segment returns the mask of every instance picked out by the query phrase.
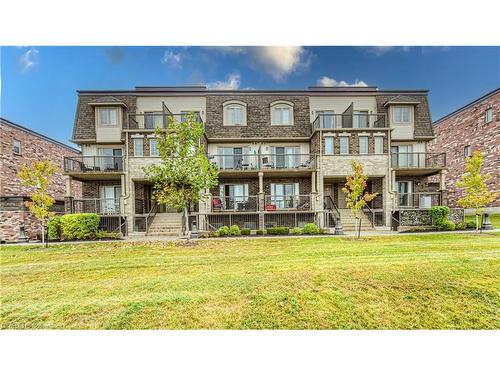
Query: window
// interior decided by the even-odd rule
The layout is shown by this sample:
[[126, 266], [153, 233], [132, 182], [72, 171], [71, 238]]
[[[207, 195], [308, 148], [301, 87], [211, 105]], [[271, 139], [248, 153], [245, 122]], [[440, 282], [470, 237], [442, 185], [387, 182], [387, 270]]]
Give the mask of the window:
[[359, 136], [359, 154], [368, 154], [368, 137], [366, 136]]
[[355, 110], [353, 113], [353, 127], [356, 128], [367, 128], [368, 126], [368, 111], [363, 111]]
[[143, 156], [143, 149], [144, 147], [143, 138], [134, 138], [133, 141], [134, 156]]
[[299, 200], [299, 183], [271, 183], [271, 205], [272, 205], [279, 209], [294, 208], [298, 206]]
[[243, 110], [242, 106], [238, 105], [231, 105], [226, 108], [226, 124], [224, 125], [233, 126], [239, 126], [244, 125], [243, 120]]
[[119, 171], [123, 170], [123, 166], [122, 149], [120, 148], [98, 148], [98, 152], [101, 157], [99, 158], [99, 162], [101, 170], [108, 171]]
[[413, 205], [413, 182], [411, 181], [397, 181], [398, 201], [399, 206], [402, 207], [412, 207]]
[[159, 128], [163, 127], [163, 113], [161, 112], [155, 111], [157, 112], [144, 112], [145, 116], [144, 115], [145, 123], [145, 125], [144, 123], [146, 129], [152, 129]]
[[472, 155], [472, 150], [470, 145], [468, 145], [464, 147], [464, 157], [471, 157]]
[[325, 155], [333, 155], [334, 153], [334, 137], [325, 137]]
[[284, 126], [293, 125], [293, 103], [286, 101], [279, 101], [271, 103], [271, 124], [273, 125]]
[[340, 138], [339, 136], [340, 142], [340, 150], [339, 150], [341, 155], [348, 155], [349, 153], [349, 137], [347, 136], [341, 136]]
[[153, 138], [149, 139], [150, 152], [150, 156], [153, 157], [159, 156], [159, 153], [157, 145], [157, 139]]
[[21, 155], [21, 141], [17, 140], [14, 140], [13, 143], [13, 153], [16, 155]]
[[98, 117], [99, 125], [104, 126], [114, 126], [118, 125], [118, 109], [116, 108], [99, 108], [98, 111]]
[[334, 111], [316, 111], [317, 115], [319, 119], [319, 124], [320, 128], [325, 129], [332, 129], [334, 128], [335, 120]]
[[374, 142], [375, 154], [383, 154], [384, 144], [384, 137], [380, 136], [376, 136], [375, 138], [374, 136]]
[[394, 106], [392, 109], [393, 118], [392, 119], [394, 124], [409, 124], [410, 122], [410, 107], [408, 106]]
[[113, 185], [109, 185], [105, 186], [100, 186], [100, 206], [101, 212], [99, 213], [106, 214], [118, 214], [120, 211], [120, 206], [121, 186]]
[[299, 157], [300, 147], [296, 146], [279, 146], [275, 147], [271, 147], [271, 153], [272, 151], [271, 157], [272, 163], [270, 167], [273, 168], [295, 168], [300, 165], [299, 161]]
[[485, 113], [485, 122], [488, 123], [492, 121], [493, 119], [493, 110], [492, 108], [488, 108]]

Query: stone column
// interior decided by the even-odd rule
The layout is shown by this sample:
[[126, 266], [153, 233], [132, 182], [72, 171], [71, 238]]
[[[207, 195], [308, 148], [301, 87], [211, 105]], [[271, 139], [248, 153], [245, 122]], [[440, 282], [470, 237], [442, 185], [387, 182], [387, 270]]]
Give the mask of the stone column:
[[385, 222], [385, 226], [389, 228], [391, 227], [392, 214], [393, 206], [393, 201], [392, 196], [390, 193], [390, 179], [392, 178], [392, 174], [391, 176], [387, 176], [382, 178], [382, 187], [383, 205]]
[[66, 190], [66, 194], [64, 198], [65, 209], [65, 213], [72, 213], [73, 211], [73, 198], [72, 181], [72, 177], [68, 175], [65, 176]]
[[134, 234], [134, 227], [135, 193], [135, 189], [134, 182], [130, 179], [126, 179], [128, 198], [123, 199], [123, 204], [124, 208], [123, 212], [127, 219], [128, 235]]

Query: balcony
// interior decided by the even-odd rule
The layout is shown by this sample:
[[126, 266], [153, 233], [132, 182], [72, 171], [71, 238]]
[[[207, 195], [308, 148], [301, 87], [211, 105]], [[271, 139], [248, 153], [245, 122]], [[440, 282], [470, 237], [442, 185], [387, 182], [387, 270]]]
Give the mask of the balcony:
[[442, 192], [420, 192], [418, 193], [398, 193], [396, 196], [396, 204], [399, 209], [427, 209], [436, 206], [442, 205]]
[[391, 153], [391, 165], [399, 175], [405, 174], [412, 175], [430, 175], [446, 168], [446, 153], [436, 153], [415, 152], [411, 153]]
[[64, 172], [75, 177], [85, 177], [85, 179], [90, 179], [94, 178], [101, 179], [109, 179], [118, 178], [124, 171], [124, 160], [123, 156], [73, 156], [69, 157], [64, 157]]
[[289, 210], [310, 211], [311, 209], [311, 197], [308, 193], [308, 195], [265, 195], [265, 203], [264, 207], [265, 211]]
[[94, 213], [100, 215], [121, 215], [120, 202], [120, 198], [85, 198], [83, 199], [74, 199], [72, 202], [72, 213]]
[[[141, 114], [128, 114], [128, 121], [124, 125], [124, 130], [140, 130], [153, 131], [158, 128], [166, 129], [171, 122], [176, 121], [185, 121], [188, 117], [190, 113], [175, 114], [167, 113], [169, 114], [157, 113], [145, 113]], [[202, 118], [198, 113], [194, 113], [195, 118], [194, 118], [196, 122], [203, 122]]]
[[245, 173], [263, 171], [277, 172], [284, 171], [295, 173], [302, 171], [312, 171], [315, 167], [315, 155], [311, 154], [243, 154], [224, 155], [217, 154], [208, 156], [209, 160], [218, 167], [220, 172], [226, 172], [225, 175], [231, 174], [238, 175]]
[[366, 114], [319, 114], [312, 123], [312, 131], [321, 130], [348, 129], [367, 129], [374, 128], [378, 129], [387, 127], [385, 114]]
[[225, 212], [229, 211], [238, 212], [255, 212], [259, 211], [259, 197], [255, 195], [253, 196], [247, 195], [249, 196], [211, 196], [211, 202], [212, 212]]

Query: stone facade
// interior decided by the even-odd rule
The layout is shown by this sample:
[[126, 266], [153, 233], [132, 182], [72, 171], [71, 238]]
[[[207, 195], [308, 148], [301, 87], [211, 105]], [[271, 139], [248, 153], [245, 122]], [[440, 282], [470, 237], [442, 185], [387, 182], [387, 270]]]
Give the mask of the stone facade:
[[[465, 146], [471, 146], [471, 151], [481, 151], [484, 156], [484, 165], [482, 169], [482, 173], [490, 173], [492, 177], [488, 184], [489, 190], [500, 192], [500, 88], [493, 92], [475, 101], [453, 113], [434, 123], [434, 130], [436, 134], [436, 141], [428, 143], [427, 148], [428, 152], [446, 152], [447, 168], [446, 185], [448, 193], [448, 204], [453, 207], [457, 206], [457, 201], [464, 193], [455, 186], [464, 172], [467, 158], [464, 153]], [[490, 123], [485, 122], [486, 111], [489, 107], [493, 110], [493, 119]], [[500, 197], [490, 206], [500, 208]]]
[[[224, 95], [210, 96], [207, 96], [207, 107], [206, 134], [209, 139], [222, 138], [277, 138], [310, 137], [311, 133], [311, 127], [309, 111], [309, 100], [307, 96], [267, 95]], [[247, 126], [223, 126], [223, 103], [230, 100], [235, 100], [243, 102], [247, 104]], [[289, 126], [275, 126], [271, 125], [271, 103], [279, 100], [287, 101], [293, 103], [293, 125]]]
[[[79, 151], [75, 149], [37, 133], [20, 125], [16, 124], [4, 119], [0, 119], [0, 217], [1, 226], [0, 231], [0, 240], [16, 241], [18, 237], [20, 224], [24, 224], [31, 239], [35, 238], [38, 231], [38, 225], [33, 225], [34, 221], [24, 204], [34, 192], [32, 188], [21, 185], [18, 174], [23, 164], [31, 165], [35, 161], [50, 159], [59, 169], [53, 177], [48, 192], [57, 201], [52, 210], [59, 212], [63, 211], [66, 184], [63, 172], [63, 164], [64, 156], [79, 156]], [[82, 195], [80, 182], [73, 181], [73, 194], [78, 197]], [[14, 141], [19, 141], [21, 146], [20, 153], [15, 153], [13, 147]]]

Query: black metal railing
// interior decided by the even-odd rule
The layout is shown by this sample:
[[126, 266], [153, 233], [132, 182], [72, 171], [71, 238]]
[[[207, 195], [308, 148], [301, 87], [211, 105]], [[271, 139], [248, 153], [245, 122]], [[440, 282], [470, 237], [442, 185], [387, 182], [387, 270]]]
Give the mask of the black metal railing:
[[223, 211], [229, 211], [244, 212], [246, 211], [255, 212], [259, 210], [259, 197], [255, 195], [249, 195], [245, 196], [211, 196], [211, 202], [212, 212]]
[[416, 152], [412, 152], [410, 153], [391, 153], [391, 164], [393, 168], [405, 169], [422, 168], [442, 168], [446, 167], [446, 153], [438, 153]]
[[121, 215], [120, 198], [84, 198], [82, 199], [73, 199], [72, 204], [72, 213], [94, 213], [100, 215]]
[[265, 199], [264, 208], [265, 211], [288, 210], [311, 210], [311, 197], [308, 193], [308, 195], [265, 195]]
[[188, 112], [179, 114], [172, 114], [157, 112], [152, 113], [128, 114], [128, 121], [124, 125], [124, 129], [139, 130], [153, 130], [157, 128], [161, 128], [166, 129], [171, 122], [178, 121], [182, 122], [188, 120], [192, 115], [193, 121], [202, 123], [203, 121], [199, 113], [194, 112], [192, 113]]
[[417, 193], [398, 193], [396, 196], [396, 200], [398, 208], [430, 208], [434, 206], [438, 206], [442, 204], [442, 192], [419, 192]]
[[208, 156], [209, 160], [216, 165], [219, 169], [224, 171], [241, 170], [269, 170], [292, 169], [311, 169], [315, 168], [315, 155], [311, 154], [237, 154], [229, 155], [213, 154]]
[[64, 157], [64, 172], [69, 173], [73, 172], [80, 173], [112, 172], [123, 172], [124, 168], [123, 156], [73, 156], [69, 157]]
[[318, 114], [312, 124], [312, 130], [347, 129], [386, 128], [386, 118], [385, 114], [378, 114], [356, 113], [354, 114]]

